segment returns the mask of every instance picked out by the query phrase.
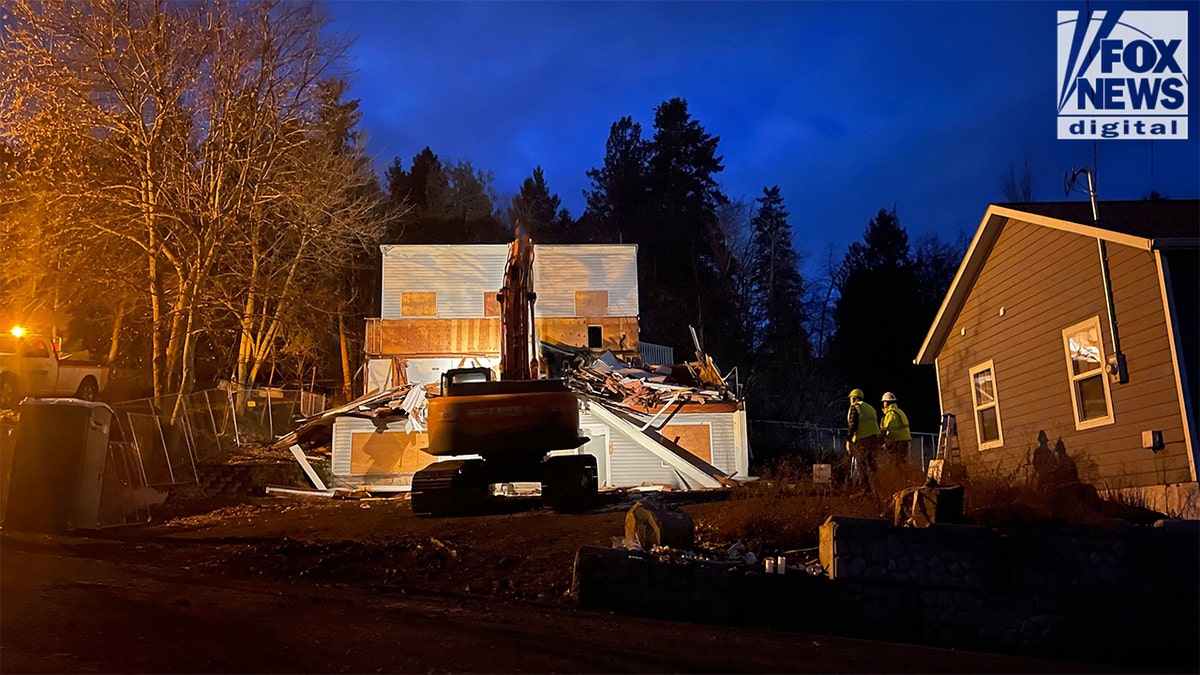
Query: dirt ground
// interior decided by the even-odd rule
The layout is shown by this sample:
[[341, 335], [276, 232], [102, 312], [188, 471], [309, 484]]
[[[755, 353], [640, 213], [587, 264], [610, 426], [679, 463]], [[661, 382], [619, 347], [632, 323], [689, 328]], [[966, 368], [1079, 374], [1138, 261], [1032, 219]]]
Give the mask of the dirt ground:
[[[788, 633], [640, 619], [575, 609], [569, 593], [574, 553], [582, 545], [608, 545], [621, 534], [629, 499], [594, 513], [574, 515], [522, 509], [471, 518], [425, 519], [415, 517], [405, 499], [361, 501], [268, 496], [235, 505], [194, 500], [173, 505], [155, 524], [110, 530], [88, 536], [56, 536], [0, 531], [0, 672], [1074, 672], [1117, 672], [1120, 668]], [[740, 527], [750, 535], [775, 517], [729, 519], [741, 505], [722, 501], [681, 506], [696, 520], [700, 542]]]

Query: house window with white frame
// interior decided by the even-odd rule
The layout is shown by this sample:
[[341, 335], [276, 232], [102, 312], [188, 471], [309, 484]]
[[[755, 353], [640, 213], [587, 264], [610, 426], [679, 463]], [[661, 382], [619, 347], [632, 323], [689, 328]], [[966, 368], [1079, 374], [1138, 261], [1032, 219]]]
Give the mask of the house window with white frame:
[[1081, 430], [1113, 423], [1114, 419], [1112, 408], [1110, 386], [1102, 340], [1099, 317], [1097, 316], [1063, 330], [1063, 340], [1076, 430]]
[[993, 360], [975, 366], [969, 370], [975, 424], [979, 449], [983, 450], [1003, 445], [1002, 429]]

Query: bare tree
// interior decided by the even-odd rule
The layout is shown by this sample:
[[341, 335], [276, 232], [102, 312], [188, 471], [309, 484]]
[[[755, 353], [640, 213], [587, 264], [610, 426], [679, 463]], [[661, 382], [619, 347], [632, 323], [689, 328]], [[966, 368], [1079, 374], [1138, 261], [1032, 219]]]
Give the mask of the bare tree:
[[208, 318], [204, 314], [211, 278], [236, 268], [228, 259], [246, 230], [283, 211], [275, 206], [286, 194], [281, 187], [298, 184], [287, 172], [305, 171], [301, 165], [286, 162], [314, 124], [316, 83], [337, 64], [344, 49], [321, 35], [327, 21], [313, 4], [260, 0], [253, 2], [176, 3], [165, 0], [114, 3], [107, 0], [13, 0], [5, 40], [0, 42], [0, 60], [9, 66], [0, 72], [0, 140], [31, 160], [26, 172], [43, 177], [45, 201], [87, 205], [90, 242], [118, 241], [140, 252], [145, 304], [150, 308], [154, 395], [187, 390], [193, 385], [196, 337]]
[[1003, 178], [1002, 189], [1007, 201], [1015, 203], [1025, 203], [1033, 201], [1030, 164], [1027, 157], [1024, 161], [1022, 173], [1018, 177], [1016, 168], [1011, 162], [1008, 175]]
[[275, 188], [277, 196], [261, 218], [254, 219], [235, 241], [241, 253], [229, 279], [233, 285], [225, 290], [227, 297], [241, 299], [240, 305], [230, 305], [239, 316], [240, 337], [235, 380], [245, 386], [255, 381], [264, 363], [271, 358], [279, 338], [287, 336], [298, 343], [292, 352], [303, 359], [306, 353], [297, 346], [318, 343], [311, 330], [322, 323], [318, 315], [336, 316], [341, 303], [325, 291], [344, 287], [330, 279], [345, 274], [355, 252], [376, 247], [388, 224], [382, 213], [383, 197], [361, 142], [351, 131], [357, 120], [356, 102], [342, 103], [344, 83], [332, 81], [322, 84], [324, 103], [316, 127], [278, 163], [276, 174], [281, 177]]

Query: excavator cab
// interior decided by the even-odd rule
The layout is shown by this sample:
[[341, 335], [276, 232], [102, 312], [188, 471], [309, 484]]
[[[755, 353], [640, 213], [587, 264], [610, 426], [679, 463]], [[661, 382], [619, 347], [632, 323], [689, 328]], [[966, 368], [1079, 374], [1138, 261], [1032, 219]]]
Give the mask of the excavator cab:
[[486, 382], [492, 381], [492, 369], [483, 367], [463, 368], [447, 370], [441, 377], [441, 390], [443, 395], [455, 395], [455, 390], [459, 389], [458, 385], [469, 383]]

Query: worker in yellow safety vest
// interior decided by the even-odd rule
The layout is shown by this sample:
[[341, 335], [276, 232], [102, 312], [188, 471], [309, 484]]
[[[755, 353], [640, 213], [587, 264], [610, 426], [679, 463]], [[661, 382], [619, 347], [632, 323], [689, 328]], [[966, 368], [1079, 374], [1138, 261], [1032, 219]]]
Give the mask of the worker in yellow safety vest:
[[907, 466], [911, 437], [909, 421], [906, 415], [896, 404], [896, 396], [891, 392], [887, 392], [882, 396], [883, 416], [881, 427], [883, 442], [884, 454], [895, 467]]
[[867, 491], [871, 491], [871, 478], [877, 469], [876, 458], [880, 451], [882, 443], [876, 410], [866, 402], [864, 392], [856, 388], [850, 392], [850, 407], [847, 414], [847, 427], [849, 438], [847, 445], [848, 454], [857, 461], [863, 485]]

